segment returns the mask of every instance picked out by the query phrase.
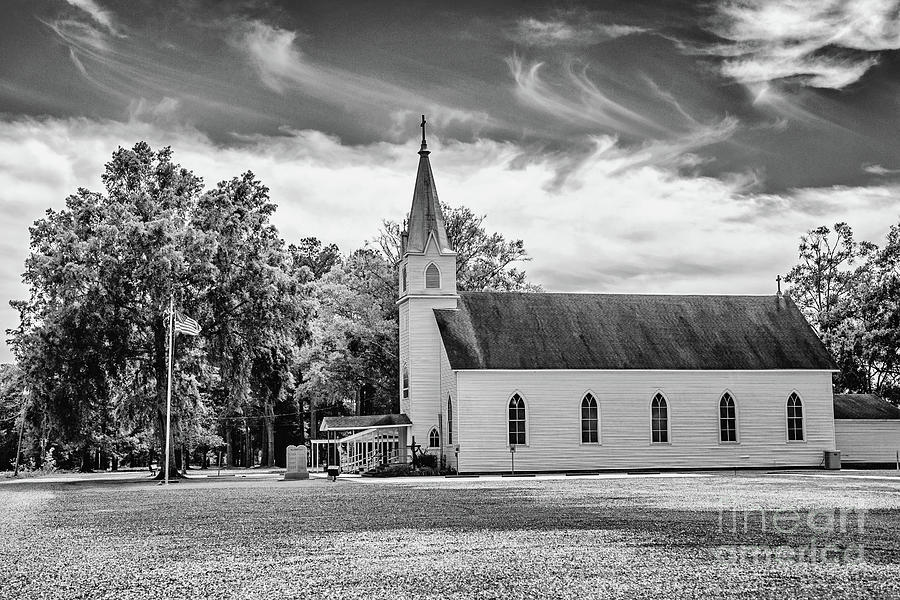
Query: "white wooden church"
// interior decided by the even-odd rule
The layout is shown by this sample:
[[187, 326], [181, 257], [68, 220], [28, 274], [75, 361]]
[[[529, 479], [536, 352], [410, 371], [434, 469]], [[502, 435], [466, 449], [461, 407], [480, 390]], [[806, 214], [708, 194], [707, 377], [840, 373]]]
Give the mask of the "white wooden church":
[[[374, 427], [396, 431], [400, 460], [408, 460], [407, 445], [416, 443], [462, 473], [499, 472], [514, 470], [521, 472], [655, 469], [815, 467], [823, 464], [825, 451], [836, 450], [832, 384], [835, 363], [794, 302], [780, 293], [768, 296], [529, 293], [458, 291], [456, 283], [456, 253], [449, 243], [425, 140], [424, 131], [408, 227], [403, 234], [399, 277], [400, 415], [333, 419], [322, 430]], [[889, 426], [898, 432], [899, 419]]]

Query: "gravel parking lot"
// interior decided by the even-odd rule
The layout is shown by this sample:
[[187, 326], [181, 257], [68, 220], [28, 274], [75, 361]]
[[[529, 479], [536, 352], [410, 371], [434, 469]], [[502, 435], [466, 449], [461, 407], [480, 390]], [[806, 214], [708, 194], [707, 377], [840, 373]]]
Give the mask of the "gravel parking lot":
[[809, 597], [860, 598], [900, 597], [900, 479], [887, 472], [883, 477], [815, 476], [808, 474], [719, 473], [700, 477], [565, 477], [541, 479], [316, 480], [283, 483], [270, 478], [197, 479], [165, 487], [127, 476], [88, 479], [75, 476], [20, 481], [0, 480], [0, 598], [515, 598], [538, 597], [660, 598], [722, 597], [764, 598]]

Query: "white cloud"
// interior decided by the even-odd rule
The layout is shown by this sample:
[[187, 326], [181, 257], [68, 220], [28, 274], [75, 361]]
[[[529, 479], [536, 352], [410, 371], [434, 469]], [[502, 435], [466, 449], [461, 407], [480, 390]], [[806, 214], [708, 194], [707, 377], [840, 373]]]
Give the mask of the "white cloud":
[[95, 0], [66, 0], [69, 4], [78, 8], [89, 15], [94, 21], [103, 26], [111, 33], [115, 35], [124, 37], [119, 31], [110, 12], [106, 9], [102, 8]]
[[[727, 1], [719, 5], [712, 31], [731, 42], [708, 48], [704, 52], [725, 57], [722, 67], [724, 73], [740, 82], [749, 84], [794, 78], [811, 87], [841, 89], [856, 82], [878, 61], [878, 57], [869, 53], [900, 48], [900, 3], [896, 0], [761, 0], [757, 2]], [[856, 52], [835, 52], [840, 48]]]
[[532, 17], [523, 18], [518, 20], [515, 27], [508, 35], [511, 40], [524, 45], [540, 47], [565, 46], [582, 46], [591, 45], [611, 39], [644, 32], [646, 30], [639, 27], [591, 22], [581, 15], [579, 19], [568, 19], [561, 15], [559, 17], [543, 20]]
[[900, 169], [889, 169], [879, 164], [872, 164], [868, 165], [864, 165], [862, 170], [868, 173], [880, 176], [890, 175], [900, 173]]
[[[521, 160], [526, 151], [519, 145], [485, 140], [442, 144], [437, 130], [430, 138], [431, 156], [441, 198], [452, 205], [463, 204], [487, 216], [487, 227], [524, 240], [534, 261], [525, 266], [532, 279], [555, 291], [710, 293], [770, 293], [775, 274], [785, 272], [794, 261], [799, 234], [823, 223], [850, 221], [860, 238], [878, 242], [889, 224], [896, 220], [897, 187], [803, 189], [788, 195], [749, 194], [747, 180], [683, 176], [653, 160], [646, 160], [647, 147], [630, 151], [617, 147], [612, 137], [596, 138], [595, 149], [563, 185], [548, 191], [563, 158], [556, 156], [534, 156]], [[289, 242], [311, 235], [350, 251], [374, 237], [382, 218], [401, 220], [409, 208], [417, 161], [417, 131], [408, 131], [406, 143], [379, 143], [366, 146], [345, 146], [336, 138], [314, 131], [295, 131], [279, 137], [246, 137], [235, 147], [219, 147], [199, 133], [173, 123], [43, 119], [0, 122], [0, 329], [14, 326], [17, 318], [5, 300], [26, 296], [18, 277], [28, 249], [28, 226], [48, 208], [62, 208], [66, 196], [80, 187], [101, 190], [100, 170], [118, 145], [129, 146], [141, 138], [155, 147], [172, 145], [177, 161], [204, 177], [208, 187], [250, 169], [266, 184], [279, 207], [273, 220]], [[0, 361], [9, 357], [0, 349]]]

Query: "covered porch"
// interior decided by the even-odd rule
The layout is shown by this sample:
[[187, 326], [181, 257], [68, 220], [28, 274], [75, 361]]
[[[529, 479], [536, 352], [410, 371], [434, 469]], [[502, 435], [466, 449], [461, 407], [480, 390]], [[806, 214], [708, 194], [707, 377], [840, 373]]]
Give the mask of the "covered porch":
[[405, 414], [377, 415], [336, 417], [325, 417], [318, 430], [324, 435], [324, 439], [312, 440], [311, 449], [311, 469], [317, 471], [323, 471], [330, 465], [339, 465], [343, 473], [362, 473], [383, 465], [408, 462], [408, 430], [413, 424]]

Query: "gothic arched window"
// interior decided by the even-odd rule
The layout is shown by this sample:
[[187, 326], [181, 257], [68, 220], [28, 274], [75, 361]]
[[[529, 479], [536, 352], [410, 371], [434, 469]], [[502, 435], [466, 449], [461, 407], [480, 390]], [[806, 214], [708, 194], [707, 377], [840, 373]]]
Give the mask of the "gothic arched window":
[[453, 417], [452, 398], [448, 395], [447, 408], [447, 415], [448, 437], [448, 443], [451, 444], [453, 443]]
[[407, 268], [404, 264], [401, 270], [401, 291], [406, 292], [407, 288]]
[[526, 444], [526, 409], [524, 401], [519, 394], [514, 394], [509, 403], [508, 408], [508, 417], [509, 445], [522, 445]]
[[657, 393], [654, 397], [651, 403], [651, 441], [654, 443], [667, 443], [669, 440], [669, 425], [667, 405], [667, 401], [661, 393]]
[[425, 274], [425, 287], [428, 289], [436, 289], [441, 287], [441, 276], [438, 267], [434, 263], [430, 263], [426, 269]]
[[587, 393], [584, 397], [581, 403], [581, 439], [582, 443], [599, 443], [599, 418], [598, 405], [596, 400], [591, 393]]
[[734, 443], [738, 441], [737, 436], [737, 424], [736, 405], [732, 396], [726, 391], [722, 396], [719, 403], [719, 420], [720, 442], [729, 443]]
[[435, 448], [440, 446], [440, 436], [437, 428], [432, 428], [429, 434], [429, 448]]
[[409, 374], [408, 367], [404, 364], [402, 371], [402, 395], [403, 399], [409, 399]]
[[796, 393], [792, 392], [787, 402], [787, 432], [789, 441], [804, 441], [803, 411], [802, 401]]

